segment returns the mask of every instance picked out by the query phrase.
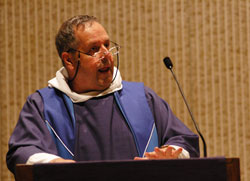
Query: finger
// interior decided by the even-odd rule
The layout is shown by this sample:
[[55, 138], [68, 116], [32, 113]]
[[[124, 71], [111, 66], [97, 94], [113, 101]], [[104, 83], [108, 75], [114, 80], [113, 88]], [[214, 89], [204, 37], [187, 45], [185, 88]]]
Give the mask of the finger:
[[148, 160], [148, 158], [146, 157], [134, 157], [134, 160]]
[[57, 158], [52, 160], [51, 159], [50, 163], [75, 163], [75, 161], [74, 160], [59, 158]]
[[146, 155], [144, 156], [150, 159], [156, 159], [158, 157], [156, 153], [154, 152], [147, 152], [143, 155]]
[[170, 146], [165, 149], [165, 154], [167, 157], [168, 158], [172, 158], [173, 154], [173, 153], [175, 149], [176, 148]]
[[174, 158], [173, 153], [174, 155], [175, 149], [176, 148], [169, 146], [166, 148], [160, 149], [164, 152], [163, 157], [163, 158], [168, 159]]
[[177, 149], [175, 152], [174, 150], [173, 156], [174, 158], [178, 158], [178, 157], [181, 153], [182, 152], [182, 148]]
[[150, 156], [152, 157], [156, 155], [156, 152], [154, 151], [152, 152], [146, 152], [145, 155]]
[[161, 158], [164, 158], [165, 156], [165, 149], [162, 149], [157, 147], [154, 149], [157, 156]]

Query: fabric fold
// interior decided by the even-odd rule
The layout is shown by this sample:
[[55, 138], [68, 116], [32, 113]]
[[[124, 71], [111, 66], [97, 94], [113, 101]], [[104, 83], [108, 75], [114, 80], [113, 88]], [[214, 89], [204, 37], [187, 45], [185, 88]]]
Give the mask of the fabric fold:
[[[67, 95], [72, 101], [74, 103], [84, 102], [94, 97], [98, 97], [106, 95], [122, 89], [122, 79], [119, 70], [115, 67], [114, 66], [113, 77], [114, 81], [111, 83], [110, 87], [102, 91], [92, 91], [85, 93], [83, 93], [79, 94], [71, 90], [67, 82], [68, 80], [68, 75], [67, 70], [63, 67], [56, 72], [56, 77], [48, 81], [48, 86], [51, 87], [55, 88], [61, 91]], [[117, 70], [117, 74], [114, 80], [114, 77]]]

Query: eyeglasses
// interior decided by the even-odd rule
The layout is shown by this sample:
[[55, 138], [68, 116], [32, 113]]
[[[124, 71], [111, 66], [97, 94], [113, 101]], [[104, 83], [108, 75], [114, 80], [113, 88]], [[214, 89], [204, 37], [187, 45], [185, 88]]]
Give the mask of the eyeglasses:
[[[112, 82], [114, 81], [117, 75], [119, 67], [119, 51], [121, 47], [121, 46], [116, 43], [112, 41], [109, 41], [115, 45], [113, 46], [107, 50], [108, 51], [103, 52], [102, 56], [97, 59], [100, 60], [104, 58], [107, 54], [111, 53], [112, 56], [116, 55], [117, 64], [116, 67], [117, 67], [115, 75], [114, 74]], [[98, 48], [98, 52], [97, 50], [92, 56], [90, 53], [86, 53], [76, 49], [71, 48], [65, 52], [76, 51], [79, 53], [78, 58], [77, 66], [76, 71], [72, 79], [71, 79], [67, 81], [72, 82], [75, 78], [78, 72], [80, 63], [80, 53], [84, 54], [88, 56], [94, 57], [95, 58], [99, 56], [101, 52], [100, 53], [100, 48]]]
[[113, 42], [114, 46], [113, 46], [106, 51], [104, 52], [100, 51], [100, 49], [92, 55], [93, 54], [87, 53], [86, 53], [82, 51], [75, 49], [71, 48], [66, 52], [74, 51], [79, 52], [79, 56], [80, 58], [80, 53], [96, 58], [96, 57], [100, 57], [97, 59], [103, 59], [107, 54], [111, 53], [112, 56], [120, 54], [119, 53], [119, 51], [121, 47], [116, 43], [111, 41], [112, 44]]

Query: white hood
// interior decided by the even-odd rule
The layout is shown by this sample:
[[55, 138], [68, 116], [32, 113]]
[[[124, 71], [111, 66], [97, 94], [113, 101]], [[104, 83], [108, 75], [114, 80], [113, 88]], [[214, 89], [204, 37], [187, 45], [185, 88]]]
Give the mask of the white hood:
[[76, 103], [80, 102], [84, 102], [94, 97], [98, 97], [106, 95], [119, 90], [122, 89], [122, 79], [119, 71], [115, 66], [114, 68], [113, 79], [117, 70], [117, 74], [115, 79], [111, 84], [109, 88], [104, 90], [105, 91], [93, 91], [85, 93], [78, 94], [78, 93], [72, 91], [68, 85], [67, 81], [68, 75], [68, 74], [65, 68], [63, 67], [56, 72], [56, 77], [48, 81], [48, 85], [51, 87], [53, 87], [63, 92], [68, 96], [69, 96], [72, 101], [72, 102]]

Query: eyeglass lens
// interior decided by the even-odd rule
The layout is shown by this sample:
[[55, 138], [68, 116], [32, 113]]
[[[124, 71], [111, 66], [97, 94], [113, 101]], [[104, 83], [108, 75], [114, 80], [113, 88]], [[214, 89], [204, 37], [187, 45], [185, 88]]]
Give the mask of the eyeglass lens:
[[118, 46], [114, 46], [114, 47], [109, 48], [109, 50], [102, 52], [101, 51], [97, 52], [92, 56], [94, 57], [98, 57], [99, 55], [101, 59], [102, 58], [109, 53], [112, 53], [110, 54], [115, 55], [119, 53], [119, 47]]

